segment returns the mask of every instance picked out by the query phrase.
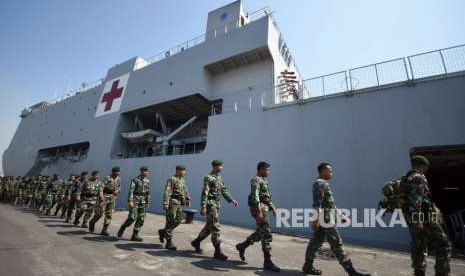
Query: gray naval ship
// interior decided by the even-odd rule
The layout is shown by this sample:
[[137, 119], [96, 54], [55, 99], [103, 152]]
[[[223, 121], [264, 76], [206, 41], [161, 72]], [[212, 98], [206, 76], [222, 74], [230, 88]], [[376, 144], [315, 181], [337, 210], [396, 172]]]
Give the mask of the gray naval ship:
[[[2, 156], [5, 175], [29, 175], [58, 173], [64, 177], [85, 170], [98, 169], [106, 175], [112, 166], [121, 166], [123, 189], [117, 205], [125, 208], [128, 185], [143, 164], [150, 166], [151, 194], [150, 211], [162, 213], [162, 194], [166, 178], [172, 175], [177, 164], [185, 164], [188, 169], [186, 179], [195, 206], [199, 206], [203, 176], [210, 172], [212, 159], [222, 159], [224, 163], [224, 178], [231, 192], [240, 202], [239, 207], [223, 206], [221, 219], [223, 223], [247, 226], [255, 224], [248, 212], [247, 198], [257, 162], [264, 160], [272, 164], [271, 187], [275, 204], [280, 208], [309, 208], [312, 203], [312, 182], [316, 175], [316, 166], [324, 160], [333, 164], [335, 175], [332, 184], [338, 207], [363, 209], [376, 208], [385, 182], [400, 177], [409, 169], [411, 155], [422, 154], [430, 159], [432, 167], [428, 176], [436, 204], [445, 212], [448, 229], [454, 241], [464, 241], [465, 173], [465, 45], [458, 46], [369, 65], [309, 79], [302, 76], [270, 9], [266, 8], [250, 13], [246, 12], [240, 0], [208, 12], [207, 28], [204, 34], [147, 59], [135, 57], [111, 67], [105, 77], [94, 83], [83, 83], [81, 88], [68, 92], [63, 98], [50, 102], [44, 101], [23, 110], [20, 115], [22, 119], [8, 148]], [[409, 240], [408, 231], [402, 227], [388, 228], [351, 227], [340, 230], [346, 241], [386, 248], [407, 248]], [[299, 235], [310, 235], [310, 230], [306, 226], [274, 230]]]

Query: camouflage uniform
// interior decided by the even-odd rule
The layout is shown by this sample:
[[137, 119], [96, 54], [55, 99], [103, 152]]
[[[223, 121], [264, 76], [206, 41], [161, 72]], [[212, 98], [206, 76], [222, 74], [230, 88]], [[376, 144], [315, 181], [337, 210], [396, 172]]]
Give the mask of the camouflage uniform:
[[14, 203], [15, 199], [16, 191], [16, 184], [15, 179], [12, 175], [8, 181], [8, 202], [10, 203]]
[[252, 217], [255, 218], [260, 210], [263, 216], [262, 221], [256, 221], [256, 231], [247, 237], [246, 241], [245, 241], [237, 246], [238, 250], [243, 251], [249, 246], [256, 242], [261, 241], [262, 249], [265, 256], [270, 256], [271, 248], [272, 236], [271, 229], [270, 225], [268, 221], [268, 214], [270, 210], [274, 209], [268, 184], [268, 178], [257, 175], [251, 181], [251, 191], [248, 198], [248, 203]]
[[[428, 251], [428, 244], [436, 251], [435, 275], [441, 276], [450, 274], [451, 245], [447, 237], [443, 228], [440, 223], [442, 216], [432, 201], [431, 193], [425, 175], [413, 170], [407, 173], [405, 180], [405, 190], [407, 198], [405, 206], [402, 209], [408, 224], [411, 236], [411, 253], [412, 265], [416, 275], [425, 275], [426, 265], [426, 258]], [[414, 232], [412, 219], [416, 216], [415, 220], [418, 220], [418, 214], [424, 214], [423, 230], [419, 232]], [[432, 216], [439, 220], [430, 220]]]
[[46, 189], [48, 185], [48, 177], [44, 176], [43, 176], [41, 180], [40, 180], [38, 192], [38, 199], [37, 210], [40, 210], [42, 206], [43, 208], [45, 203], [47, 192], [46, 194]]
[[201, 196], [201, 204], [202, 208], [206, 206], [207, 214], [206, 212], [207, 217], [206, 224], [201, 231], [198, 236], [196, 240], [200, 242], [211, 234], [211, 238], [212, 244], [216, 247], [221, 244], [220, 233], [219, 213], [220, 209], [220, 197], [223, 196], [225, 200], [231, 203], [233, 201], [233, 197], [229, 192], [224, 182], [222, 177], [218, 174], [211, 172], [210, 174], [204, 177], [203, 188]]
[[69, 198], [67, 210], [66, 221], [68, 222], [71, 220], [73, 213], [74, 210], [78, 208], [78, 200], [81, 188], [81, 187], [84, 183], [84, 181], [81, 175], [81, 178], [69, 183], [68, 192], [69, 190]]
[[[337, 228], [334, 226], [327, 228], [321, 226], [313, 232], [313, 237], [309, 243], [306, 251], [304, 269], [308, 266], [313, 266], [313, 261], [318, 250], [326, 239], [338, 261], [345, 270], [352, 268], [352, 263], [346, 254], [343, 249], [343, 243]], [[326, 180], [318, 178], [314, 183], [313, 188], [313, 207], [323, 211], [323, 221], [330, 224], [330, 219], [331, 213], [335, 211], [336, 208], [330, 187], [330, 183]]]
[[24, 192], [25, 184], [22, 178], [18, 176], [15, 180], [15, 201], [14, 199], [15, 204], [19, 205], [23, 205], [24, 196]]
[[62, 210], [62, 214], [64, 214], [63, 210], [65, 209], [65, 194], [66, 186], [69, 184], [65, 181], [61, 181], [61, 186], [60, 184], [59, 189], [56, 196], [56, 202], [57, 200], [56, 208], [54, 214], [56, 216], [57, 216], [59, 211]]
[[69, 205], [71, 192], [72, 187], [74, 184], [75, 180], [73, 181], [69, 180], [65, 182], [64, 182], [62, 195], [63, 193], [61, 212], [62, 210], [61, 217], [62, 218], [64, 218], [66, 216]]
[[86, 228], [88, 220], [91, 218], [97, 203], [97, 200], [101, 200], [103, 196], [102, 193], [102, 185], [99, 179], [93, 179], [89, 180], [83, 181], [80, 192], [77, 196], [77, 202], [79, 202], [79, 208], [76, 214], [74, 222], [77, 226], [82, 215], [84, 215], [82, 225], [83, 228]]
[[46, 194], [44, 206], [45, 211], [46, 209], [46, 213], [48, 216], [55, 205], [56, 205], [57, 201], [58, 194], [63, 185], [61, 180], [58, 178], [53, 178], [48, 184], [46, 188], [45, 194]]
[[172, 238], [172, 231], [181, 223], [182, 219], [182, 206], [186, 204], [190, 199], [190, 198], [184, 177], [181, 176], [179, 177], [175, 175], [169, 178], [166, 183], [163, 201], [163, 205], [166, 211], [166, 223], [164, 229], [159, 230], [159, 234], [166, 238], [170, 241]]
[[135, 240], [142, 240], [137, 236], [144, 223], [145, 217], [145, 208], [149, 205], [150, 189], [150, 182], [147, 177], [137, 176], [131, 180], [128, 197], [128, 202], [134, 202], [134, 207], [130, 208], [129, 211], [128, 217], [121, 227], [118, 233], [118, 236], [121, 237], [125, 229], [133, 224], [135, 220], [135, 225], [133, 231], [133, 235], [132, 240], [135, 236], [137, 239]]
[[[102, 196], [103, 204], [97, 206], [94, 216], [89, 224], [94, 225], [105, 213], [104, 224], [104, 230], [106, 230], [111, 223], [113, 208], [115, 205], [115, 201], [116, 197], [120, 194], [121, 188], [120, 180], [120, 176], [113, 177], [110, 175], [105, 178], [102, 187], [103, 192]], [[93, 232], [93, 226], [91, 230]]]

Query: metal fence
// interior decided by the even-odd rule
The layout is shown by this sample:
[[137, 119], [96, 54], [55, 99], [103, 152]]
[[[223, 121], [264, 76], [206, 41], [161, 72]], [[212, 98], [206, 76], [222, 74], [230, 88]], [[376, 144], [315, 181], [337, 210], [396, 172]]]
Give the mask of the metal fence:
[[453, 47], [447, 48], [406, 57], [355, 68], [331, 74], [303, 80], [304, 85], [310, 94], [305, 98], [323, 96], [336, 93], [345, 92], [349, 92], [363, 89], [380, 87], [400, 83], [413, 83], [424, 78], [437, 77], [445, 77], [458, 72], [465, 71], [465, 44]]

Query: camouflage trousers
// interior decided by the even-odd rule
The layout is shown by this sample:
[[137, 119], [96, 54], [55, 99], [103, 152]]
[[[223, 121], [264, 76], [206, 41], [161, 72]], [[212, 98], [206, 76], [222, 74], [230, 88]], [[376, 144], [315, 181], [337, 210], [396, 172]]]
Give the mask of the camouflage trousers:
[[67, 219], [71, 219], [73, 212], [76, 209], [74, 208], [78, 208], [77, 203], [77, 201], [76, 196], [71, 196], [68, 202], [67, 213]]
[[106, 226], [110, 225], [112, 218], [113, 207], [115, 203], [115, 199], [111, 198], [108, 198], [103, 205], [98, 205], [96, 208], [95, 213], [92, 219], [92, 223], [96, 223], [103, 215], [105, 215], [104, 220], [104, 225]]
[[[62, 219], [67, 213], [67, 211], [69, 204], [69, 200], [70, 200], [68, 196], [64, 195], [62, 199], [61, 200], [61, 205], [60, 207], [61, 211], [61, 215]], [[57, 209], [58, 211], [58, 206]], [[58, 212], [57, 210], [56, 213]]]
[[412, 267], [417, 270], [426, 271], [426, 259], [428, 252], [428, 244], [435, 252], [436, 260], [434, 268], [436, 273], [435, 275], [441, 276], [450, 274], [451, 245], [442, 227], [439, 223], [425, 223], [422, 233], [414, 233], [410, 224], [409, 226], [411, 237], [411, 253]]
[[96, 201], [94, 200], [82, 200], [79, 205], [79, 209], [77, 211], [75, 219], [75, 224], [79, 223], [80, 218], [84, 215], [83, 219], [83, 223], [86, 223], [92, 216], [96, 205]]
[[314, 231], [313, 236], [308, 245], [306, 250], [305, 261], [307, 263], [313, 263], [317, 252], [324, 242], [326, 240], [329, 244], [332, 251], [343, 268], [347, 270], [351, 265], [351, 261], [346, 254], [343, 249], [343, 243], [339, 233], [336, 227], [328, 228], [319, 227], [318, 229]]
[[138, 233], [144, 224], [146, 214], [145, 213], [145, 204], [139, 203], [134, 207], [129, 209], [129, 213], [127, 218], [123, 225], [126, 227], [130, 227], [135, 220], [134, 231]]
[[215, 246], [219, 246], [221, 242], [220, 235], [219, 211], [219, 208], [215, 206], [207, 206], [207, 211], [206, 224], [201, 231], [197, 239], [200, 241], [204, 240], [206, 238], [211, 234], [211, 240], [213, 245]]
[[44, 208], [48, 214], [49, 212], [50, 214], [51, 209], [56, 205], [57, 201], [57, 196], [54, 194], [47, 194], [45, 198], [44, 204]]
[[182, 219], [182, 206], [179, 204], [170, 204], [168, 209], [166, 212], [166, 222], [164, 230], [165, 237], [168, 239], [171, 239], [173, 230], [181, 223]]
[[[272, 234], [270, 225], [267, 219], [268, 215], [268, 208], [260, 208], [263, 216], [263, 221], [256, 223], [256, 231], [247, 237], [246, 242], [248, 245], [252, 245], [255, 242], [261, 241], [262, 249], [263, 253], [270, 253], [271, 251]], [[257, 214], [257, 210], [255, 207], [251, 207], [251, 215], [255, 218]]]

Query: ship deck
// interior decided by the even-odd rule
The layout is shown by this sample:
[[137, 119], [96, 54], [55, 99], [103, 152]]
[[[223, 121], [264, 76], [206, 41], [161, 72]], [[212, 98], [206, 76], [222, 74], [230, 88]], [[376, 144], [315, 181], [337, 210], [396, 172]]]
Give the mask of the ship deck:
[[[233, 246], [251, 233], [251, 229], [222, 225], [222, 234], [225, 254], [230, 256], [230, 261], [222, 262], [211, 259], [213, 249], [208, 239], [203, 244], [205, 255], [196, 255], [188, 243], [195, 237], [203, 225], [203, 221], [196, 221], [192, 224], [181, 224], [175, 231], [175, 241], [179, 251], [171, 252], [163, 249], [156, 234], [156, 230], [164, 225], [164, 217], [149, 213], [140, 235], [145, 239], [142, 244], [129, 241], [130, 231], [126, 232], [122, 240], [112, 237], [103, 237], [65, 223], [61, 219], [36, 213], [26, 208], [0, 204], [0, 260], [1, 274], [10, 275], [179, 275], [301, 275], [300, 269], [304, 260], [307, 239], [279, 234], [274, 234], [272, 255], [275, 262], [284, 270], [279, 274], [265, 272], [261, 269], [262, 263], [262, 255], [259, 243], [253, 246], [246, 251], [247, 263], [241, 262]], [[356, 266], [375, 275], [411, 275], [409, 255], [405, 252], [392, 251], [346, 245], [346, 249]], [[324, 275], [346, 275], [335, 259], [326, 254], [328, 250], [326, 243], [315, 265], [324, 271]], [[452, 259], [452, 275], [465, 275], [465, 261], [460, 259]], [[127, 215], [125, 211], [115, 212], [110, 232], [114, 234]], [[433, 275], [433, 259], [428, 258], [428, 275]], [[101, 223], [95, 229], [100, 229]]]

